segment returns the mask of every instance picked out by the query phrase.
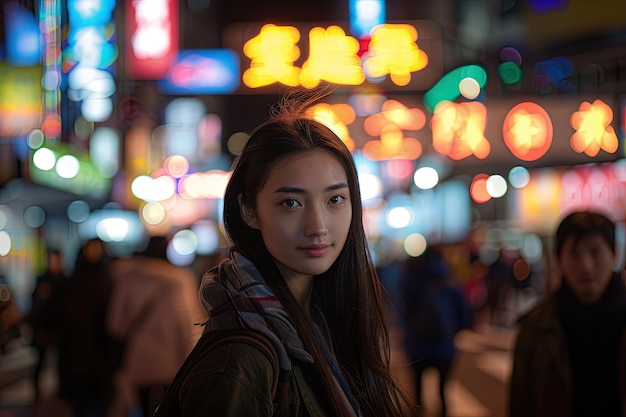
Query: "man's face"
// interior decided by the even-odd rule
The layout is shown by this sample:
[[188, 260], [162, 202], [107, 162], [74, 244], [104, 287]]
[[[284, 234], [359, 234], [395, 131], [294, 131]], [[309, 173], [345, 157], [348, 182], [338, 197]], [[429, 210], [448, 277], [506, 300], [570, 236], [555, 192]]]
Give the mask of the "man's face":
[[599, 234], [582, 237], [576, 242], [574, 237], [570, 237], [565, 241], [558, 259], [564, 280], [569, 286], [580, 303], [588, 306], [598, 302], [607, 288], [612, 276], [615, 256], [609, 244]]

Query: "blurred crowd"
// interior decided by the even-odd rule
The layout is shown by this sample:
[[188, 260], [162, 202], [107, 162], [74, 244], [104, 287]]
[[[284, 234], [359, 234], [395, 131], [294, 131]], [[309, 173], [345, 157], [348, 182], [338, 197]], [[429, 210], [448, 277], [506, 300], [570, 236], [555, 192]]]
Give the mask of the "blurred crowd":
[[[166, 257], [167, 237], [153, 236], [143, 249], [128, 257], [116, 258], [109, 254], [103, 241], [96, 239], [89, 240], [80, 249], [68, 274], [64, 265], [63, 253], [55, 249], [48, 250], [46, 271], [37, 278], [30, 311], [21, 315], [10, 298], [9, 288], [3, 284], [0, 294], [4, 292], [1, 316], [3, 349], [21, 333], [28, 333], [30, 343], [36, 353], [36, 361], [32, 374], [36, 410], [46, 410], [60, 416], [84, 417], [127, 416], [132, 411], [140, 415], [151, 415], [163, 391], [199, 338], [205, 317], [197, 297], [199, 279], [188, 269], [171, 264]], [[42, 370], [52, 365], [59, 382], [53, 394], [41, 388]]]

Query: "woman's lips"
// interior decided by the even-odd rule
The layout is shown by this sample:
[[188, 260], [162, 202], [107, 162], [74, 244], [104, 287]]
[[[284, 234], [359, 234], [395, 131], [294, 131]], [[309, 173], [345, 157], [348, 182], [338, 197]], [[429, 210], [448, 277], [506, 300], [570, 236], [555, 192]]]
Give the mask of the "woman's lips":
[[327, 253], [330, 247], [330, 245], [324, 244], [321, 244], [317, 245], [313, 245], [302, 247], [300, 247], [300, 250], [311, 256], [317, 257], [322, 256]]

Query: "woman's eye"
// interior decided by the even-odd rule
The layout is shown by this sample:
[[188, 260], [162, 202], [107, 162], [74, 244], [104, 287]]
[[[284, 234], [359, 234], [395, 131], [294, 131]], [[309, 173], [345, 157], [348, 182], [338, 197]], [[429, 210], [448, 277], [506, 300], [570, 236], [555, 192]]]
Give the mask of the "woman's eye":
[[288, 208], [292, 208], [298, 206], [299, 204], [297, 200], [293, 199], [287, 199], [282, 202], [282, 205]]
[[338, 195], [330, 198], [329, 202], [332, 204], [339, 204], [345, 201], [345, 197], [341, 196], [342, 195]]

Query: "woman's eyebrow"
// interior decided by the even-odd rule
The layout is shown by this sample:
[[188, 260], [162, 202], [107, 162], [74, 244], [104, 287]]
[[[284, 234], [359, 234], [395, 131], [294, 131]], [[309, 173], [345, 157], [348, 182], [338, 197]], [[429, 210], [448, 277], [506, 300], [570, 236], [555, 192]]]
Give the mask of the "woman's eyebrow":
[[[294, 186], [283, 186], [285, 187], [280, 187], [273, 192], [278, 193], [286, 193], [305, 194], [306, 190], [302, 188]], [[333, 184], [327, 187], [324, 191], [326, 192], [330, 191], [334, 191], [340, 189], [349, 188], [348, 184], [344, 182], [338, 182], [340, 183]]]

